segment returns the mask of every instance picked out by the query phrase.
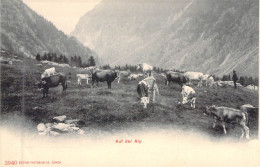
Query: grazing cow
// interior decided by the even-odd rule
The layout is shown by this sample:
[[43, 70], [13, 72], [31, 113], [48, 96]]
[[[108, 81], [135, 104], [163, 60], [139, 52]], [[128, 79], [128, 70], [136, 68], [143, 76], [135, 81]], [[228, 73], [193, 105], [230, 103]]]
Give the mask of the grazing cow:
[[183, 100], [181, 101], [183, 102], [179, 102], [178, 105], [190, 103], [191, 104], [191, 108], [194, 108], [195, 110], [196, 95], [196, 94], [193, 88], [190, 87], [186, 85], [184, 85], [183, 84], [181, 93], [182, 97]]
[[242, 133], [240, 137], [241, 138], [245, 137], [244, 136], [244, 131], [246, 134], [246, 139], [249, 139], [249, 128], [245, 125], [248, 124], [248, 115], [246, 111], [244, 111], [236, 109], [220, 106], [221, 107], [217, 107], [214, 105], [212, 106], [206, 106], [206, 110], [205, 114], [209, 115], [214, 116], [214, 120], [213, 127], [214, 129], [217, 122], [218, 121], [220, 121], [222, 125], [225, 135], [227, 132], [226, 133], [225, 123], [235, 123], [240, 125], [241, 127]]
[[117, 72], [114, 70], [99, 70], [95, 71], [92, 75], [92, 86], [94, 86], [94, 83], [95, 81], [98, 87], [98, 82], [100, 81], [102, 82], [107, 81], [108, 88], [111, 89], [111, 84], [115, 79], [116, 77], [117, 79]]
[[139, 82], [137, 88], [137, 92], [140, 98], [141, 102], [141, 103], [145, 109], [146, 107], [147, 109], [147, 104], [149, 104], [150, 100], [150, 92], [153, 91], [153, 103], [155, 100], [155, 90], [159, 96], [159, 92], [158, 87], [156, 83], [156, 79], [152, 76], [149, 77], [148, 77]]
[[49, 88], [51, 88], [59, 86], [61, 84], [63, 88], [63, 92], [64, 91], [67, 89], [66, 76], [65, 74], [61, 73], [56, 73], [56, 74], [46, 77], [42, 78], [40, 83], [38, 83], [38, 88], [43, 91], [43, 97], [48, 97], [48, 92]]
[[139, 70], [140, 68], [143, 72], [146, 77], [147, 72], [149, 77], [150, 75], [151, 77], [151, 73], [153, 69], [153, 66], [152, 66], [148, 64], [144, 63], [142, 64], [138, 64], [136, 69]]
[[180, 85], [181, 86], [184, 84], [186, 84], [188, 80], [183, 74], [184, 73], [175, 72], [171, 71], [167, 71], [166, 74], [166, 80], [165, 85], [168, 85], [170, 81], [174, 82]]
[[91, 76], [90, 74], [77, 74], [78, 81], [77, 79], [78, 85], [79, 85], [81, 86], [82, 82], [81, 84], [81, 80], [86, 80], [86, 84], [88, 84], [88, 80], [92, 77]]
[[188, 78], [190, 84], [191, 82], [192, 81], [198, 81], [198, 85], [199, 87], [202, 86], [202, 79], [203, 73], [199, 72], [185, 72], [184, 75], [187, 79]]
[[41, 78], [43, 78], [48, 77], [52, 75], [57, 74], [57, 72], [56, 72], [54, 67], [51, 68], [47, 69], [46, 69], [41, 76]]
[[144, 75], [142, 74], [129, 74], [131, 75], [127, 78], [131, 81], [131, 80], [135, 80], [139, 77], [142, 77]]
[[131, 72], [129, 71], [119, 71], [118, 74], [118, 83], [119, 83], [121, 78], [126, 78], [130, 76], [131, 74]]

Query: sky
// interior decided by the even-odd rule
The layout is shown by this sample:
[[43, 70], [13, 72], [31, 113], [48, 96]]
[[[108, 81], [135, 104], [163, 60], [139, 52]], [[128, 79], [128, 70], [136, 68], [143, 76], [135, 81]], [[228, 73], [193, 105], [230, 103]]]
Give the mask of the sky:
[[66, 34], [68, 35], [73, 31], [81, 16], [82, 16], [95, 7], [101, 0], [23, 0], [23, 2], [40, 15], [42, 16], [53, 23], [58, 29], [62, 31]]

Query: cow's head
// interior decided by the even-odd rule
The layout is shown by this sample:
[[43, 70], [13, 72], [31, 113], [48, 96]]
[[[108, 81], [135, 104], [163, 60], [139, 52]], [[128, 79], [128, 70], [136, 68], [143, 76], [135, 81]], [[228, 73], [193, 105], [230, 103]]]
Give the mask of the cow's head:
[[182, 105], [183, 104], [185, 104], [189, 102], [187, 97], [183, 97]]
[[119, 76], [119, 70], [114, 70], [114, 78], [118, 78]]
[[217, 106], [213, 105], [211, 106], [206, 106], [205, 109], [204, 114], [209, 115], [214, 111], [215, 111], [215, 107]]
[[48, 83], [46, 81], [42, 81], [37, 83], [38, 89], [39, 90], [43, 90], [43, 86]]
[[141, 100], [141, 106], [142, 104], [144, 108], [147, 108], [147, 104], [149, 104], [149, 98], [147, 97], [142, 97]]
[[38, 82], [36, 83], [39, 91], [42, 89], [42, 85], [41, 82]]

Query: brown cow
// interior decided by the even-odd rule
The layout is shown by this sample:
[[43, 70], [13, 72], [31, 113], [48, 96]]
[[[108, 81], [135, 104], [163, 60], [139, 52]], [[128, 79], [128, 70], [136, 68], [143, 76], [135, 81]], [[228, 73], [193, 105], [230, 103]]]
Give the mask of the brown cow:
[[100, 71], [95, 71], [92, 75], [92, 86], [94, 86], [94, 83], [95, 81], [98, 87], [98, 82], [100, 81], [102, 82], [107, 81], [108, 89], [111, 89], [111, 84], [115, 79], [116, 77], [117, 79], [117, 72], [114, 70], [98, 70]]
[[244, 136], [244, 130], [246, 134], [246, 139], [249, 139], [249, 128], [245, 125], [248, 124], [248, 116], [247, 112], [240, 110], [226, 107], [220, 106], [221, 107], [217, 107], [214, 105], [212, 106], [206, 106], [206, 110], [205, 114], [213, 116], [214, 118], [213, 128], [215, 128], [216, 122], [219, 121], [221, 122], [225, 135], [227, 133], [225, 127], [225, 123], [236, 123], [240, 125], [241, 127], [242, 133], [240, 137], [241, 138], [245, 137]]

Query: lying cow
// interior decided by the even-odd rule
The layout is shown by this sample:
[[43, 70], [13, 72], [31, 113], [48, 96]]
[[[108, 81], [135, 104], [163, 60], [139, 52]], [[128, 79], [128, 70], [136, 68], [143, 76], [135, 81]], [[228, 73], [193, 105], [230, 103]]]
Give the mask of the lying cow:
[[246, 111], [244, 111], [236, 109], [220, 106], [221, 107], [217, 107], [214, 105], [212, 106], [206, 106], [206, 110], [205, 114], [209, 115], [214, 116], [214, 119], [213, 128], [215, 128], [216, 122], [219, 121], [221, 122], [225, 135], [227, 132], [226, 133], [225, 123], [236, 123], [240, 125], [241, 127], [242, 133], [240, 137], [241, 138], [245, 137], [244, 136], [244, 131], [246, 134], [246, 139], [249, 139], [249, 128], [245, 125], [248, 124], [248, 115]]
[[48, 97], [48, 92], [49, 88], [51, 88], [59, 86], [61, 84], [63, 88], [63, 92], [64, 91], [67, 89], [66, 76], [66, 75], [62, 73], [58, 73], [47, 77], [42, 78], [41, 80], [42, 81], [38, 83], [38, 88], [43, 91], [43, 97]]
[[181, 93], [182, 97], [182, 102], [179, 102], [178, 105], [190, 103], [191, 104], [191, 108], [194, 108], [195, 110], [196, 95], [196, 94], [193, 88], [190, 87], [186, 85], [184, 85], [183, 84]]
[[186, 84], [188, 80], [182, 73], [170, 71], [167, 71], [166, 74], [166, 80], [165, 85], [168, 85], [171, 81], [176, 83], [180, 85], [181, 86], [184, 84]]
[[56, 72], [54, 67], [51, 68], [47, 69], [46, 69], [41, 76], [41, 78], [48, 77], [52, 75], [54, 75], [58, 73]]
[[78, 85], [80, 85], [81, 87], [82, 83], [81, 81], [83, 80], [86, 80], [86, 84], [88, 84], [88, 80], [92, 77], [91, 76], [90, 74], [77, 74], [78, 81], [77, 79]]
[[119, 71], [118, 74], [118, 83], [120, 83], [121, 78], [126, 78], [130, 76], [131, 74], [131, 72], [129, 71]]
[[131, 81], [132, 80], [136, 80], [138, 78], [143, 76], [143, 74], [132, 74], [127, 78]]
[[141, 104], [142, 104], [144, 108], [147, 108], [147, 104], [149, 104], [150, 100], [150, 93], [152, 90], [153, 94], [153, 103], [155, 100], [155, 91], [159, 94], [158, 86], [157, 86], [155, 78], [151, 76], [152, 77], [148, 77], [139, 82], [137, 88], [137, 92], [141, 100]]
[[111, 84], [115, 79], [116, 77], [117, 79], [117, 72], [114, 70], [97, 70], [99, 71], [95, 71], [92, 75], [92, 86], [94, 86], [95, 81], [98, 87], [98, 82], [100, 81], [102, 82], [107, 81], [108, 88], [111, 89]]

